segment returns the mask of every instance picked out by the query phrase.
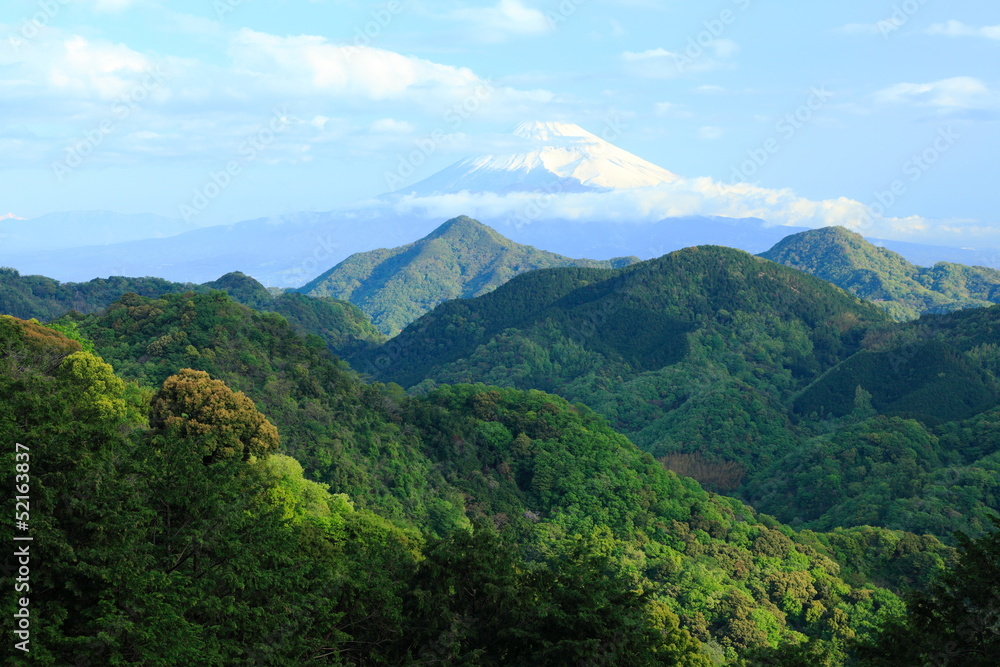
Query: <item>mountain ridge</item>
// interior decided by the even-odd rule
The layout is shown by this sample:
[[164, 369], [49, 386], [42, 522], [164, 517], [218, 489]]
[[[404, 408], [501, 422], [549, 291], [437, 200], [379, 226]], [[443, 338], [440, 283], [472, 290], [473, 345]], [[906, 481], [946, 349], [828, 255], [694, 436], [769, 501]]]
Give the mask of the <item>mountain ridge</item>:
[[448, 299], [473, 297], [489, 292], [522, 272], [557, 266], [617, 267], [639, 260], [630, 257], [605, 260], [574, 259], [514, 242], [490, 227], [464, 215], [447, 221], [419, 240], [396, 248], [381, 249], [352, 255], [296, 291], [312, 296], [327, 296], [350, 301], [367, 313], [383, 333], [393, 335], [422, 314]]
[[[503, 330], [527, 322], [543, 323], [550, 316], [559, 319], [559, 310], [579, 310], [578, 321], [569, 328], [593, 330], [586, 338], [587, 344], [609, 345], [605, 326], [658, 326], [644, 318], [629, 322], [620, 314], [641, 304], [654, 304], [658, 313], [695, 325], [718, 310], [728, 312], [734, 305], [725, 299], [732, 295], [749, 304], [756, 298], [771, 299], [766, 290], [781, 288], [774, 303], [800, 302], [805, 310], [820, 312], [802, 292], [820, 291], [840, 309], [858, 309], [859, 317], [879, 321], [884, 318], [879, 309], [820, 279], [737, 250], [716, 246], [693, 247], [618, 269], [577, 267], [548, 269], [522, 274], [491, 293], [472, 299], [444, 303], [409, 326], [401, 336], [388, 342], [385, 348], [415, 348], [432, 355], [437, 347], [422, 341], [436, 330], [451, 329], [453, 318], [455, 331], [464, 331], [458, 321], [476, 321], [475, 331], [460, 343], [453, 341], [441, 348], [447, 356], [459, 355], [463, 344], [469, 352]], [[397, 354], [395, 363], [384, 376], [408, 387], [427, 375], [426, 369], [400, 368], [401, 355]], [[375, 349], [370, 353], [376, 357], [384, 352]], [[407, 367], [417, 363], [415, 359], [407, 361]], [[705, 284], [713, 285], [716, 291], [709, 291]]]
[[859, 234], [839, 226], [806, 231], [786, 237], [760, 256], [817, 276], [883, 306], [898, 319], [913, 319], [922, 314], [944, 312], [963, 308], [988, 306], [1000, 301], [1000, 271], [985, 267], [939, 262], [932, 267], [916, 266], [894, 251], [874, 245]]

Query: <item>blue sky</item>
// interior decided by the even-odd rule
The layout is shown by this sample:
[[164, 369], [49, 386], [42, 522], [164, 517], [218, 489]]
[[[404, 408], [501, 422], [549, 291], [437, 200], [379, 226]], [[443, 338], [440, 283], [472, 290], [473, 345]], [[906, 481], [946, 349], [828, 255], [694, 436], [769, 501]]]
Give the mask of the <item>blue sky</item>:
[[756, 0], [719, 0], [701, 3], [651, 0], [502, 0], [482, 3], [397, 0], [378, 4], [332, 0], [5, 0], [0, 11], [0, 211], [32, 218], [52, 211], [96, 209], [176, 215], [209, 181], [221, 184], [220, 193], [196, 220], [208, 224], [304, 210], [327, 210], [387, 191], [387, 177], [416, 150], [426, 153], [407, 180], [416, 181], [460, 158], [492, 148], [518, 121], [538, 119], [573, 122], [674, 173], [785, 191], [809, 201], [883, 203], [899, 238], [999, 245], [996, 156], [1000, 147], [1000, 7], [980, 0], [854, 0], [796, 3]]

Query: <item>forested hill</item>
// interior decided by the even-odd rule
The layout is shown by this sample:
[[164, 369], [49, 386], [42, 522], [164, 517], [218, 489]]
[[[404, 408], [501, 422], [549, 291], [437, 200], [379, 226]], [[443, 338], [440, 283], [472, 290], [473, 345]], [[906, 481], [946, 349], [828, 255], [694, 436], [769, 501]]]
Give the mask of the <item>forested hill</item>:
[[1000, 388], [997, 383], [1000, 372], [1000, 305], [925, 316], [916, 321], [870, 332], [863, 344], [863, 349], [829, 371], [796, 397], [794, 408], [799, 414], [841, 417], [855, 409], [855, 388], [860, 387], [867, 393], [872, 409], [880, 414], [914, 418], [931, 425], [970, 417], [1000, 404]]
[[989, 518], [1000, 511], [1000, 306], [924, 316], [920, 320], [872, 330], [866, 337], [862, 350], [824, 374], [790, 402], [797, 421], [819, 433], [756, 475], [745, 497], [759, 508], [791, 522], [816, 528], [869, 524], [937, 534], [948, 541], [958, 529], [977, 535], [995, 529]]
[[223, 290], [238, 302], [260, 310], [276, 312], [285, 316], [300, 333], [320, 335], [337, 354], [348, 354], [384, 341], [384, 337], [376, 330], [367, 316], [350, 303], [329, 298], [313, 298], [293, 293], [273, 294], [258, 281], [239, 272], [228, 273], [215, 281], [199, 285], [172, 282], [153, 277], [133, 278], [117, 276], [80, 283], [62, 283], [43, 276], [23, 276], [14, 269], [0, 268], [0, 313], [24, 319], [52, 320], [72, 311], [84, 314], [99, 312], [124, 295], [130, 293], [153, 298], [170, 293], [206, 293], [212, 290]]
[[133, 278], [117, 276], [80, 283], [63, 283], [43, 276], [23, 275], [11, 268], [0, 268], [0, 313], [24, 319], [52, 320], [72, 310], [82, 313], [90, 313], [99, 311], [128, 292], [153, 297], [170, 292], [207, 291], [199, 286], [186, 283], [176, 283], [153, 277]]
[[548, 389], [592, 374], [637, 373], [659, 370], [709, 349], [725, 356], [725, 350], [760, 341], [759, 367], [786, 377], [774, 380], [787, 385], [812, 377], [854, 352], [866, 325], [887, 320], [883, 311], [821, 280], [738, 250], [715, 246], [692, 247], [618, 270], [563, 268], [538, 271], [517, 277], [491, 293], [475, 299], [448, 302], [435, 309], [383, 346], [353, 360], [358, 369], [410, 387], [429, 377], [445, 381], [461, 377]]
[[[0, 316], [0, 436], [30, 444], [38, 568], [34, 572], [31, 617], [45, 620], [32, 649], [51, 663], [156, 664], [562, 664], [653, 665], [845, 664], [858, 644], [878, 640], [880, 628], [904, 610], [893, 591], [925, 586], [953, 557], [935, 539], [870, 528], [824, 534], [796, 532], [736, 501], [706, 493], [696, 483], [665, 470], [586, 408], [547, 394], [469, 385], [441, 388], [422, 398], [408, 397], [392, 386], [364, 385], [316, 340], [299, 337], [284, 319], [236, 304], [220, 292], [147, 298], [129, 295], [100, 314], [60, 323], [65, 334], [14, 318]], [[4, 451], [3, 461], [13, 471], [14, 451]], [[4, 664], [22, 664], [5, 652]]]
[[939, 313], [963, 308], [987, 306], [1000, 301], [1000, 271], [990, 268], [941, 262], [932, 267], [917, 267], [895, 252], [875, 246], [858, 234], [841, 227], [830, 227], [793, 234], [785, 238], [760, 256], [815, 275], [859, 296], [883, 306], [897, 319], [914, 319], [924, 313]]
[[419, 241], [401, 247], [354, 254], [297, 291], [314, 296], [327, 296], [350, 301], [369, 314], [383, 333], [392, 335], [440, 303], [452, 299], [473, 297], [487, 293], [519, 274], [536, 269], [561, 266], [596, 267], [620, 267], [639, 260], [633, 257], [605, 261], [577, 260], [516, 243], [476, 220], [463, 216], [448, 221]]
[[694, 477], [716, 491], [734, 494], [798, 527], [828, 529], [838, 526], [876, 525], [933, 534], [951, 542], [956, 529], [979, 535], [990, 528], [989, 515], [1000, 510], [1000, 441], [993, 428], [1000, 405], [1000, 306], [924, 317], [917, 322], [893, 323], [883, 310], [815, 277], [735, 250], [703, 246], [619, 270], [551, 269], [522, 275], [484, 297], [443, 304], [383, 346], [351, 360], [360, 371], [426, 392], [441, 383], [480, 382], [523, 389], [542, 389], [585, 404], [607, 418], [613, 427], [673, 470]]

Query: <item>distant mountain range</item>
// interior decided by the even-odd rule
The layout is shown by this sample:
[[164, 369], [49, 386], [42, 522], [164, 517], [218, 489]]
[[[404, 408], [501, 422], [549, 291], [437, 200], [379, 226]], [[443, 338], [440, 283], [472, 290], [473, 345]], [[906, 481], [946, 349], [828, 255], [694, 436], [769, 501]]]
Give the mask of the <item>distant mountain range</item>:
[[[558, 245], [607, 250], [637, 246], [643, 237], [640, 230], [656, 230], [666, 244], [648, 247], [642, 255], [655, 258], [682, 247], [691, 247], [694, 238], [726, 238], [732, 244], [748, 245], [765, 258], [814, 275], [885, 308], [897, 320], [913, 319], [921, 314], [992, 305], [1000, 300], [1000, 270], [943, 262], [928, 268], [917, 267], [900, 255], [841, 227], [808, 230], [784, 237], [780, 229], [764, 227], [762, 221], [703, 218], [638, 225], [603, 223], [565, 223], [586, 230], [554, 237], [553, 227], [536, 225], [534, 235]], [[515, 242], [490, 227], [464, 216], [445, 222], [417, 241], [353, 254], [295, 291], [314, 297], [329, 297], [351, 303], [365, 312], [382, 335], [394, 335], [439, 304], [449, 300], [479, 296], [530, 270], [564, 266], [617, 269], [641, 260], [636, 256], [606, 260], [576, 259]], [[236, 271], [242, 281], [175, 282], [156, 278], [113, 278], [61, 285], [52, 279], [6, 271], [0, 283], [0, 304], [8, 313], [23, 317], [52, 318], [72, 308], [92, 313], [128, 290], [152, 297], [170, 291], [223, 288], [242, 303], [266, 310], [275, 310], [289, 298], [275, 300], [260, 282]], [[197, 231], [224, 236], [234, 233], [224, 227]], [[272, 226], [270, 232], [277, 246], [285, 226]], [[366, 224], [358, 220], [343, 226], [357, 234]], [[768, 250], [759, 247], [772, 231], [775, 243]], [[187, 243], [188, 233], [160, 243]], [[406, 233], [400, 220], [394, 236]], [[194, 245], [191, 263], [201, 256]], [[299, 222], [301, 231], [311, 228], [308, 222]], [[371, 338], [359, 329], [352, 334]], [[549, 235], [538, 234], [541, 229], [551, 230]]]
[[[529, 122], [516, 127], [505, 148], [462, 160], [411, 186], [347, 208], [326, 212], [302, 212], [205, 228], [157, 216], [130, 216], [90, 212], [55, 214], [32, 220], [0, 220], [0, 265], [64, 281], [81, 282], [110, 275], [157, 276], [171, 281], [202, 283], [234, 270], [242, 272], [269, 286], [297, 289], [354, 254], [402, 246], [431, 233], [443, 221], [465, 214], [469, 195], [496, 204], [478, 218], [514, 242], [541, 248], [560, 255], [605, 260], [629, 255], [647, 260], [691, 245], [723, 245], [761, 254], [786, 236], [805, 229], [778, 225], [760, 219], [695, 216], [653, 219], [638, 212], [626, 216], [616, 207], [616, 198], [642, 189], [670, 185], [679, 176], [617, 147], [606, 140], [569, 123]], [[942, 261], [981, 265], [1000, 253], [874, 240], [920, 266]], [[602, 201], [599, 214], [581, 214], [571, 219], [548, 209], [549, 196], [576, 193]]]
[[198, 228], [198, 225], [178, 219], [168, 218], [151, 214], [122, 214], [106, 211], [79, 211], [54, 213], [28, 220], [9, 214], [0, 217], [0, 258], [5, 257], [10, 253], [22, 253], [114, 244], [145, 239], [160, 239], [174, 236]]
[[945, 312], [964, 308], [988, 306], [1000, 302], [1000, 271], [991, 268], [940, 262], [931, 267], [920, 267], [910, 263], [902, 256], [886, 248], [874, 246], [860, 235], [841, 227], [831, 227], [793, 234], [760, 256], [819, 277], [870, 301], [883, 305], [898, 319], [912, 319], [924, 313]]
[[350, 301], [367, 313], [382, 332], [391, 335], [398, 333], [403, 327], [441, 303], [450, 299], [474, 297], [489, 292], [519, 274], [536, 269], [564, 266], [599, 268], [617, 268], [639, 261], [638, 257], [625, 257], [607, 261], [577, 260], [516, 243], [477, 221], [463, 216], [448, 221], [420, 240], [397, 248], [376, 250], [353, 255], [307, 284], [298, 291], [311, 296], [327, 296]]
[[[369, 315], [384, 334], [393, 335], [437, 305], [451, 299], [468, 298], [485, 294], [525, 271], [560, 266], [619, 268], [639, 261], [638, 257], [624, 257], [609, 261], [575, 260], [514, 242], [484, 224], [463, 216], [449, 221], [419, 241], [391, 249], [382, 249], [353, 255], [297, 291], [314, 296], [330, 296], [352, 302]], [[783, 238], [760, 256], [816, 276], [885, 308], [896, 320], [914, 319], [923, 313], [944, 312], [963, 308], [987, 306], [1000, 300], [1000, 271], [941, 262], [930, 269], [916, 266], [890, 250], [873, 245], [859, 235], [840, 227], [806, 231]], [[702, 227], [710, 237], [713, 231], [746, 231], [753, 221], [736, 222], [704, 219]], [[654, 249], [656, 257], [678, 248]], [[614, 240], [610, 233], [604, 236], [607, 243]], [[595, 235], [577, 234], [576, 239]], [[675, 237], [676, 242], [683, 243], [683, 237]]]

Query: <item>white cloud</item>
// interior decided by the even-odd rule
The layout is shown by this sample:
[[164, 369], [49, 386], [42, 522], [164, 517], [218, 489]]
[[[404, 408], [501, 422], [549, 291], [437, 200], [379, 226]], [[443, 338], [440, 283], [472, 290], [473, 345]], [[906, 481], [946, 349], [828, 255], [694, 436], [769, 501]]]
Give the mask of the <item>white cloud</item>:
[[0, 80], [0, 94], [8, 100], [44, 96], [48, 102], [55, 98], [73, 98], [98, 102], [110, 100], [123, 95], [143, 74], [154, 68], [154, 60], [125, 46], [101, 40], [89, 40], [77, 35], [65, 35], [50, 29], [50, 38], [19, 42], [5, 57], [0, 57], [0, 65], [6, 65]]
[[645, 78], [664, 79], [674, 78], [690, 73], [707, 72], [730, 66], [729, 60], [739, 51], [739, 45], [731, 40], [725, 39], [717, 39], [708, 43], [703, 47], [696, 45], [679, 52], [669, 51], [660, 47], [640, 52], [625, 51], [619, 56], [626, 74]]
[[468, 119], [536, 115], [538, 105], [551, 102], [554, 95], [545, 89], [525, 90], [484, 80], [471, 70], [377, 48], [337, 45], [319, 36], [280, 36], [244, 29], [224, 36], [229, 61], [218, 63], [141, 52], [122, 44], [74, 35], [55, 27], [0, 54], [0, 88], [5, 124], [46, 127], [41, 136], [11, 138], [4, 143], [9, 164], [46, 166], [109, 118], [114, 128], [87, 164], [130, 164], [128, 154], [172, 160], [205, 159], [228, 154], [278, 108], [286, 108], [295, 121], [268, 152], [295, 161], [312, 157], [312, 148], [341, 156], [354, 150], [369, 151], [374, 136], [400, 138], [421, 120], [454, 131]]
[[956, 20], [950, 20], [944, 23], [934, 24], [926, 30], [926, 34], [939, 35], [943, 35], [952, 37], [973, 36], [984, 37], [989, 39], [1000, 40], [1000, 25], [994, 26], [975, 27], [968, 25]]
[[[80, 4], [92, 5], [97, 12], [119, 12], [139, 4], [143, 0], [75, 0]], [[66, 0], [56, 0], [65, 5]]]
[[259, 86], [292, 94], [315, 94], [354, 95], [373, 100], [398, 99], [413, 91], [434, 94], [433, 89], [452, 91], [473, 88], [482, 82], [470, 69], [444, 65], [382, 49], [360, 46], [343, 46], [334, 44], [321, 37], [308, 35], [283, 37], [244, 28], [234, 36], [229, 50], [236, 72], [255, 80]]
[[876, 92], [874, 96], [876, 102], [882, 104], [910, 104], [947, 110], [981, 109], [990, 106], [994, 97], [986, 85], [976, 78], [964, 76], [926, 83], [900, 83]]
[[407, 195], [395, 200], [396, 212], [445, 219], [459, 212], [480, 219], [521, 224], [525, 221], [564, 220], [604, 220], [631, 223], [651, 222], [665, 218], [699, 215], [762, 219], [773, 225], [796, 226], [816, 228], [833, 225], [841, 225], [867, 235], [884, 238], [912, 238], [919, 233], [927, 237], [940, 232], [940, 224], [919, 217], [899, 218], [877, 216], [863, 203], [846, 198], [817, 201], [802, 198], [789, 189], [773, 190], [746, 183], [727, 184], [707, 178], [693, 178], [652, 187], [604, 192], [527, 193], [521, 192], [506, 194], [465, 192], [425, 197]]
[[716, 39], [709, 44], [715, 51], [717, 57], [722, 58], [731, 58], [739, 52], [740, 48], [736, 42], [728, 39]]
[[698, 137], [704, 140], [716, 140], [722, 138], [724, 134], [724, 130], [722, 128], [711, 126], [704, 126], [698, 129]]
[[834, 32], [843, 34], [854, 35], [869, 35], [880, 34], [884, 32], [884, 28], [880, 27], [878, 23], [852, 23], [834, 29]]
[[679, 54], [674, 53], [661, 48], [657, 48], [639, 52], [624, 52], [621, 56], [622, 60], [626, 62], [639, 62], [652, 59], [656, 59], [665, 57], [680, 58]]
[[123, 45], [89, 41], [78, 35], [62, 41], [62, 50], [49, 62], [48, 81], [55, 88], [73, 90], [80, 93], [95, 92], [101, 100], [113, 99], [126, 93], [136, 75], [152, 69], [152, 61], [147, 57]]
[[519, 0], [500, 0], [497, 5], [491, 7], [463, 8], [452, 11], [447, 17], [463, 24], [470, 33], [469, 37], [477, 41], [490, 42], [495, 43], [505, 41], [512, 36], [527, 36], [540, 35], [550, 32], [553, 26], [546, 16], [541, 11], [526, 6]]
[[[70, 140], [77, 141], [85, 131], [94, 131], [103, 122], [111, 121], [118, 130], [125, 119], [139, 116], [138, 111], [161, 108], [170, 102], [171, 94], [167, 81], [185, 67], [183, 59], [156, 57], [140, 53], [125, 45], [65, 33], [55, 28], [51, 29], [9, 51], [7, 58], [0, 58], [0, 98], [5, 100], [5, 118], [8, 123], [22, 123], [29, 126], [43, 126], [46, 130], [26, 141], [32, 144], [9, 156], [17, 164], [38, 164], [38, 154], [49, 154], [40, 162], [47, 164], [53, 154], [64, 149]], [[145, 121], [153, 124], [154, 117], [146, 116]]]
[[372, 132], [382, 134], [409, 134], [415, 131], [414, 125], [405, 121], [398, 121], [392, 118], [383, 118], [373, 122], [370, 128]]
[[668, 102], [662, 102], [656, 104], [654, 108], [656, 115], [661, 116], [670, 117], [678, 119], [689, 119], [695, 116], [686, 106]]

